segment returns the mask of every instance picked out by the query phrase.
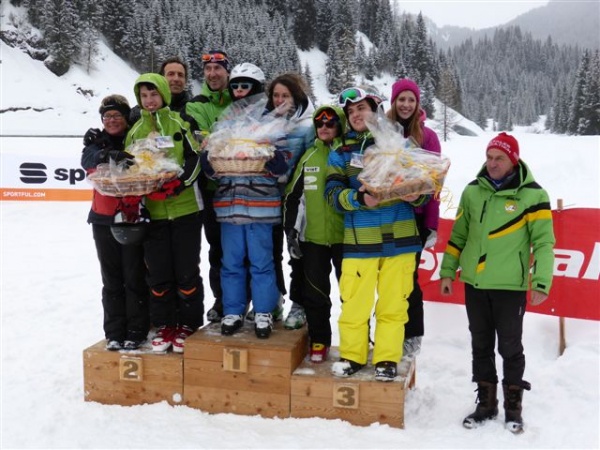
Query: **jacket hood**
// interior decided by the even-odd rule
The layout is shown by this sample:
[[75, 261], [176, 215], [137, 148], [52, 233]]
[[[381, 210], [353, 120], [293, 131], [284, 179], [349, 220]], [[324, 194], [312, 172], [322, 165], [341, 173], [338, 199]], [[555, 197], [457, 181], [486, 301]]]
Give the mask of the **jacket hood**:
[[344, 136], [348, 130], [347, 120], [343, 109], [337, 106], [333, 105], [323, 105], [316, 109], [312, 116], [312, 124], [314, 127], [315, 118], [324, 110], [328, 109], [334, 111], [339, 120], [341, 127], [341, 133], [340, 137]]
[[168, 82], [165, 77], [159, 74], [151, 73], [146, 73], [139, 76], [135, 82], [134, 87], [134, 93], [139, 106], [142, 107], [139, 93], [140, 87], [138, 86], [142, 83], [148, 83], [154, 85], [161, 96], [164, 103], [163, 107], [168, 107], [171, 103], [171, 93], [169, 89]]

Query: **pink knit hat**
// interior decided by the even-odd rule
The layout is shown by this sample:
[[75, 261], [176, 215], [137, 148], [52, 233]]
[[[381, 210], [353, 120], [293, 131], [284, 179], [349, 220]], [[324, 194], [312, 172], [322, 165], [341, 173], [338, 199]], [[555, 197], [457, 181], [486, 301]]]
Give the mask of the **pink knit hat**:
[[492, 148], [497, 149], [503, 152], [508, 156], [512, 163], [516, 166], [519, 160], [519, 145], [517, 140], [512, 136], [504, 132], [502, 132], [490, 141], [486, 149], [486, 151]]
[[416, 97], [417, 103], [420, 103], [420, 90], [416, 83], [412, 79], [404, 78], [406, 79], [401, 79], [397, 81], [393, 84], [392, 89], [391, 104], [393, 104], [400, 93], [404, 91], [408, 90], [414, 93], [415, 97]]

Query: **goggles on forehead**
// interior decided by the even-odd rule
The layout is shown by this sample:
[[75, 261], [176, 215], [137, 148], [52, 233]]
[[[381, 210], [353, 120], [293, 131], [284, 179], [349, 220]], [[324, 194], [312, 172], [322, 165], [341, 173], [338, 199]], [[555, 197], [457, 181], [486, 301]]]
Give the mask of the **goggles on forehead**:
[[381, 104], [382, 100], [379, 96], [367, 92], [360, 88], [348, 88], [340, 93], [338, 100], [339, 106], [345, 108], [348, 103], [357, 103], [363, 100], [368, 99], [373, 100], [375, 107]]
[[222, 53], [212, 53], [210, 54], [203, 54], [202, 57], [202, 61], [203, 63], [216, 62], [221, 62], [227, 60], [227, 55], [226, 55]]
[[337, 115], [331, 110], [327, 109], [325, 109], [317, 116], [314, 119], [315, 122], [322, 122], [337, 121], [338, 119]]
[[338, 103], [340, 107], [345, 107], [348, 102], [355, 103], [367, 98], [368, 95], [367, 92], [362, 89], [358, 88], [347, 88], [341, 92], [338, 99]]

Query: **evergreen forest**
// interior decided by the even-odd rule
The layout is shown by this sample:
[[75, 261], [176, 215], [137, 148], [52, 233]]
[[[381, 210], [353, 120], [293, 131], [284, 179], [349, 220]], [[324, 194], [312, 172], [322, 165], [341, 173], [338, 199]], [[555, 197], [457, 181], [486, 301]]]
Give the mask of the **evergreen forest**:
[[[10, 0], [12, 5], [26, 8], [29, 22], [39, 33], [27, 29], [26, 24], [15, 23], [12, 31], [1, 31], [1, 39], [11, 46], [19, 46], [59, 76], [67, 72], [71, 65], [78, 64], [90, 71], [97, 63], [98, 43], [102, 38], [113, 51], [140, 72], [156, 71], [165, 58], [177, 55], [188, 61], [191, 79], [202, 79], [201, 54], [210, 49], [224, 49], [235, 63], [247, 61], [262, 67], [268, 79], [289, 70], [302, 73], [310, 84], [311, 74], [307, 67], [301, 67], [297, 49], [306, 50], [316, 47], [327, 55], [327, 87], [332, 94], [354, 84], [357, 75], [366, 85], [382, 73], [414, 79], [422, 89], [422, 106], [430, 116], [434, 111], [434, 98], [485, 128], [510, 131], [514, 125], [530, 125], [546, 114], [546, 126], [551, 132], [584, 135], [600, 135], [600, 56], [598, 50], [554, 44], [551, 37], [542, 42], [517, 27], [497, 28], [493, 34], [475, 42], [469, 39], [457, 46], [441, 51], [430, 38], [423, 16], [399, 15], [388, 0], [135, 0], [121, 2], [102, 0]], [[356, 32], [362, 32], [373, 45], [367, 48]]]

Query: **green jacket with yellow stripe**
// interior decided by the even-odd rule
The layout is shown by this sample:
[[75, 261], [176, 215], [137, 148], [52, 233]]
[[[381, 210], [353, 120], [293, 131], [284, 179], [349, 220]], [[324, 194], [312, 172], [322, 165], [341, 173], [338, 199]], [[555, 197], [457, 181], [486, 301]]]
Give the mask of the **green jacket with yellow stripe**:
[[527, 291], [531, 282], [531, 290], [548, 293], [551, 287], [554, 261], [553, 247], [555, 243], [551, 208], [548, 194], [534, 179], [527, 165], [520, 160], [515, 176], [497, 190], [486, 176], [487, 172], [485, 165], [474, 180], [463, 191], [450, 238], [445, 251], [439, 277], [454, 279], [460, 265], [460, 280], [479, 289], [493, 289], [519, 291]]

